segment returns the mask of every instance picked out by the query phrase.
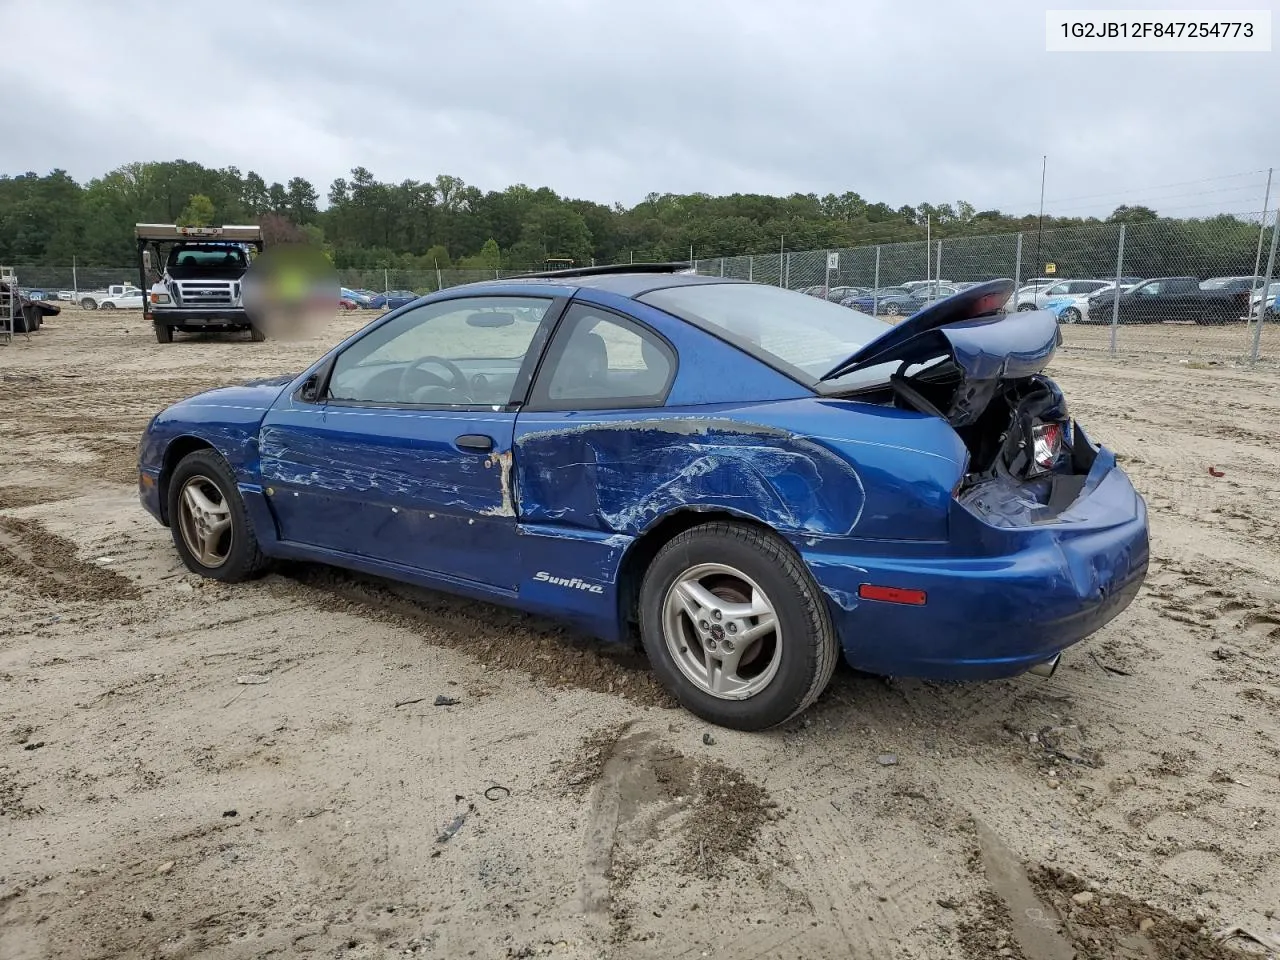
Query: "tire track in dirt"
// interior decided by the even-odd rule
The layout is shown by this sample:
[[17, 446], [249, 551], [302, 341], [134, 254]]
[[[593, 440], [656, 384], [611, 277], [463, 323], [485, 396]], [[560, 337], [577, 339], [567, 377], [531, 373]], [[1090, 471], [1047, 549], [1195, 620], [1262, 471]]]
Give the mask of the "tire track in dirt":
[[75, 546], [63, 538], [50, 533], [40, 523], [9, 517], [0, 517], [0, 575], [8, 582], [47, 599], [73, 601], [129, 600], [139, 597], [138, 588], [127, 579], [104, 567], [79, 560]]

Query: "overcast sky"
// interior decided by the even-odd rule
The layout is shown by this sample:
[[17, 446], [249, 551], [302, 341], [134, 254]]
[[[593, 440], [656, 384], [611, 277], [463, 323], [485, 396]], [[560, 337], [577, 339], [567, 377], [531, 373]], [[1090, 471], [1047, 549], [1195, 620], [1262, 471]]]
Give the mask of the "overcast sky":
[[[305, 175], [324, 197], [331, 180], [362, 164], [382, 180], [427, 179], [446, 172], [487, 190], [520, 182], [602, 202], [632, 204], [651, 192], [856, 192], [892, 204], [968, 200], [980, 208], [1035, 211], [1043, 154], [1048, 154], [1048, 208], [1066, 215], [1105, 214], [1119, 202], [1147, 202], [1165, 214], [1191, 216], [1260, 210], [1266, 167], [1280, 165], [1280, 54], [1046, 54], [1044, 4], [1028, 0], [642, 0], [467, 0], [461, 3], [385, 0], [276, 0], [223, 4], [114, 0], [0, 0], [6, 38], [32, 38], [31, 52], [0, 58], [0, 173], [63, 168], [82, 181], [134, 160], [184, 159], [257, 171], [269, 182]], [[1274, 10], [1278, 0], [1196, 1], [1200, 8], [1254, 7]]]

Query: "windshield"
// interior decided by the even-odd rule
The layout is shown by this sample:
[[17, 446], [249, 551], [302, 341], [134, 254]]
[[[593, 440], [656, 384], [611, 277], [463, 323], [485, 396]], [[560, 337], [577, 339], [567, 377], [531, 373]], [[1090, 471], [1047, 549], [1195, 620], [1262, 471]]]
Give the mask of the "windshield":
[[197, 267], [244, 267], [246, 263], [244, 251], [237, 247], [206, 247], [200, 248], [176, 247], [171, 250], [168, 263], [172, 266]]
[[651, 292], [637, 299], [688, 321], [732, 343], [803, 382], [812, 383], [869, 342], [887, 332], [891, 324], [843, 306], [776, 287], [753, 283], [711, 283], [671, 287]]

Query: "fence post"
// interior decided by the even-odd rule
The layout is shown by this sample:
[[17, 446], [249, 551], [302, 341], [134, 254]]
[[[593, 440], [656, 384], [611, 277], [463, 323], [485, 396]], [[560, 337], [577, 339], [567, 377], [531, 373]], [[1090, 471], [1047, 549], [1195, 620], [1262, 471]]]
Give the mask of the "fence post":
[[877, 246], [875, 250], [875, 262], [873, 286], [873, 307], [872, 316], [878, 316], [878, 297], [880, 282], [881, 247]]
[[[1270, 202], [1273, 168], [1269, 168], [1260, 223], [1259, 235], [1255, 259], [1255, 268], [1253, 278], [1253, 285], [1255, 290], [1260, 276], [1261, 258], [1266, 229], [1266, 223]], [[1265, 291], [1262, 302], [1265, 306]], [[1249, 296], [1252, 297], [1252, 289]]]
[[780, 237], [779, 260], [779, 286], [785, 288], [784, 271], [785, 249], [785, 235]]
[[1013, 305], [1016, 312], [1018, 305], [1018, 292], [1021, 286], [1020, 272], [1023, 241], [1023, 236], [1021, 232], [1017, 234], [1015, 257], [1015, 269], [1014, 274], [1015, 288], [1013, 300]]
[[[931, 293], [937, 293], [941, 283], [942, 242], [940, 239], [937, 243], [937, 256], [935, 268], [935, 286], [931, 288]], [[936, 297], [931, 296], [931, 300]]]
[[[1251, 361], [1256, 362], [1259, 357], [1261, 331], [1265, 323], [1266, 294], [1274, 274], [1277, 251], [1277, 241], [1280, 237], [1280, 206], [1278, 206], [1272, 229], [1272, 236], [1264, 286], [1260, 292], [1259, 316], [1255, 326], [1251, 354]], [[1273, 310], [1280, 312], [1280, 298], [1279, 297]]]
[[725, 258], [722, 256], [720, 259], [720, 276], [724, 278], [725, 272]]
[[785, 258], [784, 278], [783, 283], [784, 287], [789, 288], [789, 271], [791, 260], [791, 253], [787, 251]]
[[435, 268], [437, 286], [436, 288], [437, 292], [443, 289], [441, 272], [437, 261], [433, 261]]
[[1115, 286], [1113, 297], [1113, 312], [1110, 341], [1110, 352], [1114, 357], [1117, 347], [1117, 334], [1119, 315], [1119, 305], [1121, 293], [1121, 279], [1123, 272], [1123, 261], [1126, 231], [1126, 225], [1121, 222], [1118, 247]]

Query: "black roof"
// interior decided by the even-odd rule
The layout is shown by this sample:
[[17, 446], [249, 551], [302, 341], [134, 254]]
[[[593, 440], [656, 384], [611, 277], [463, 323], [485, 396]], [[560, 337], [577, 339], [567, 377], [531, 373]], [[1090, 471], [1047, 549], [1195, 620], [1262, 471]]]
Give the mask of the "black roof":
[[716, 276], [705, 276], [685, 274], [645, 274], [627, 273], [585, 277], [576, 283], [576, 286], [601, 290], [630, 298], [635, 298], [650, 292], [671, 287], [727, 283], [747, 283], [748, 281]]
[[505, 282], [517, 283], [533, 280], [559, 281], [568, 286], [597, 289], [631, 298], [656, 290], [679, 286], [729, 282], [748, 282], [714, 276], [704, 276], [688, 273], [692, 265], [687, 262], [663, 262], [659, 263], [637, 263], [594, 266], [542, 272], [507, 278]]

